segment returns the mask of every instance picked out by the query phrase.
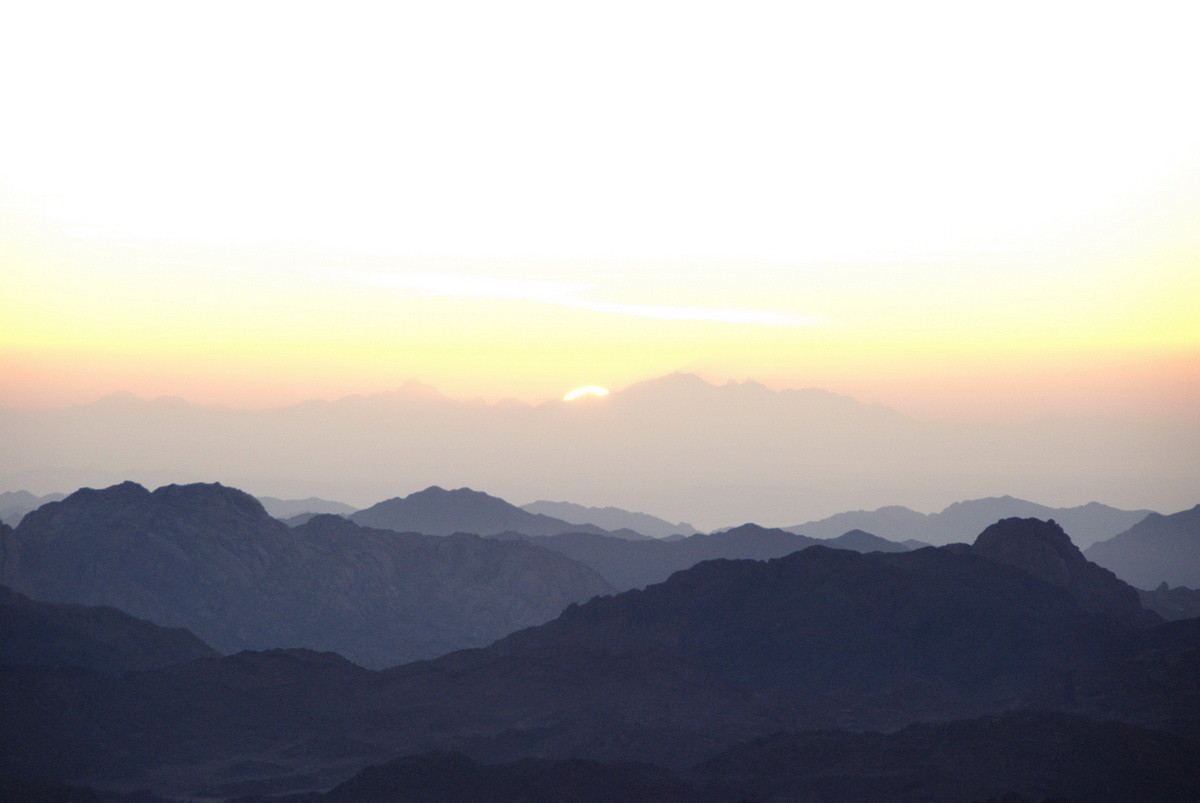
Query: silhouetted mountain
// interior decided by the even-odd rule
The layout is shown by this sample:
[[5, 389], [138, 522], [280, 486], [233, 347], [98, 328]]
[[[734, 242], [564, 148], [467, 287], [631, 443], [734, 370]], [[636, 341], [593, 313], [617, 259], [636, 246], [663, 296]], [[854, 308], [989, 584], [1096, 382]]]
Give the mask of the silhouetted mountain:
[[[54, 410], [0, 410], [0, 441], [6, 444], [0, 481], [5, 487], [100, 487], [131, 477], [149, 486], [222, 476], [282, 498], [316, 496], [351, 501], [384, 499], [400, 488], [421, 488], [437, 477], [443, 487], [481, 487], [509, 499], [604, 499], [625, 509], [667, 512], [707, 530], [742, 521], [794, 522], [817, 518], [817, 512], [876, 507], [900, 499], [917, 510], [931, 510], [948, 499], [972, 499], [1002, 487], [1021, 497], [1033, 492], [1055, 498], [1088, 486], [1097, 499], [1169, 497], [1200, 471], [1200, 444], [1195, 427], [1137, 425], [1100, 419], [987, 425], [913, 420], [888, 409], [816, 389], [773, 391], [751, 382], [716, 385], [685, 375], [650, 380], [588, 401], [531, 404], [450, 399], [417, 387], [332, 401], [311, 401], [276, 409], [243, 410], [126, 398]], [[1002, 509], [946, 536], [948, 541], [969, 541], [988, 523], [1009, 516], [1056, 518], [1082, 547], [1093, 537], [1058, 510]], [[801, 528], [802, 534], [831, 538], [856, 528], [894, 540], [931, 540], [923, 534], [895, 532], [869, 521], [844, 521], [825, 533]], [[1134, 524], [1131, 520], [1109, 531], [1112, 536]]]
[[653, 538], [663, 538], [673, 535], [691, 536], [697, 533], [697, 529], [684, 522], [674, 523], [643, 513], [627, 511], [616, 507], [588, 507], [566, 502], [555, 502], [543, 500], [520, 506], [528, 512], [554, 517], [575, 524], [591, 524], [609, 531], [627, 529]]
[[862, 553], [875, 551], [888, 552], [899, 552], [910, 551], [908, 546], [889, 540], [861, 530], [852, 530], [834, 538], [826, 540], [824, 544], [832, 548], [847, 549]]
[[[399, 754], [455, 749], [481, 761], [510, 762], [523, 757], [609, 761], [643, 760], [679, 769], [758, 736], [817, 727], [896, 728], [923, 720], [1005, 711], [1028, 700], [1151, 726], [1199, 727], [1200, 622], [1177, 622], [1135, 632], [1081, 608], [1066, 590], [958, 545], [900, 553], [863, 554], [817, 546], [772, 561], [708, 560], [652, 587], [569, 607], [556, 619], [481, 648], [372, 673], [333, 655], [297, 650], [246, 653], [110, 678], [85, 672], [11, 666], [0, 671], [0, 770], [61, 780], [141, 786], [186, 797], [325, 789], [366, 765]], [[353, 529], [344, 519], [320, 517], [312, 522]], [[1167, 739], [1156, 747], [1172, 758], [1180, 745]], [[1027, 732], [1009, 725], [997, 734]]]
[[666, 579], [673, 573], [711, 559], [750, 559], [763, 560], [784, 556], [813, 545], [822, 545], [861, 552], [872, 551], [906, 551], [907, 547], [864, 533], [848, 533], [835, 539], [819, 540], [777, 529], [745, 524], [737, 527], [712, 533], [632, 543], [600, 535], [573, 533], [527, 540], [563, 554], [594, 569], [618, 590], [640, 588]]
[[[530, 513], [499, 498], [466, 488], [447, 490], [432, 485], [423, 491], [384, 501], [348, 516], [351, 520], [364, 526], [401, 532], [417, 532], [432, 535], [450, 535], [456, 533], [470, 533], [487, 536], [510, 532], [534, 536], [548, 536], [566, 532], [611, 533], [593, 525], [574, 524], [548, 516]], [[633, 533], [624, 533], [623, 537], [643, 537]]]
[[635, 541], [588, 533], [566, 533], [554, 536], [524, 539], [567, 556], [595, 570], [618, 590], [639, 588], [665, 580], [675, 572], [689, 568], [702, 561], [720, 558], [769, 559], [786, 555], [817, 543], [814, 539], [752, 524], [745, 525], [709, 535], [699, 534], [679, 539]]
[[1155, 588], [1163, 582], [1195, 588], [1200, 586], [1200, 504], [1192, 508], [1171, 515], [1151, 514], [1129, 529], [1110, 539], [1089, 547], [1085, 552], [1088, 559], [1112, 571], [1126, 582], [1143, 589]]
[[956, 502], [940, 512], [927, 515], [899, 506], [884, 507], [873, 511], [856, 511], [843, 513], [824, 519], [784, 528], [790, 531], [820, 538], [831, 538], [850, 529], [862, 529], [900, 543], [912, 539], [935, 545], [970, 541], [989, 524], [1005, 518], [1033, 518], [1057, 521], [1081, 548], [1108, 538], [1127, 529], [1150, 513], [1146, 510], [1124, 511], [1094, 502], [1073, 508], [1053, 508], [1008, 496], [1002, 496]]
[[1053, 521], [1046, 522], [1036, 519], [1007, 518], [987, 527], [974, 542], [973, 549], [977, 554], [1020, 568], [1038, 579], [1066, 589], [1083, 610], [1101, 613], [1129, 627], [1148, 626], [1161, 623], [1161, 618], [1143, 608], [1136, 590], [1116, 577], [1112, 572], [1088, 561], [1063, 530]]
[[63, 499], [66, 495], [59, 493], [55, 493], [42, 496], [38, 496], [26, 491], [0, 492], [0, 522], [15, 527], [27, 513], [46, 503]]
[[1200, 617], [1200, 590], [1180, 586], [1172, 588], [1164, 582], [1154, 589], [1138, 591], [1142, 606], [1156, 613], [1164, 619], [1170, 621]]
[[38, 600], [111, 605], [159, 624], [187, 628], [222, 652], [283, 646], [332, 649], [368, 666], [384, 666], [489, 642], [513, 630], [550, 619], [567, 605], [611, 590], [597, 574], [563, 556], [533, 545], [464, 535], [445, 538], [365, 529], [337, 516], [321, 515], [294, 529], [269, 516], [258, 501], [243, 492], [217, 485], [164, 486], [152, 493], [132, 482], [101, 490], [84, 489], [29, 514], [5, 545], [3, 581]]
[[163, 667], [199, 658], [218, 657], [218, 653], [187, 630], [163, 628], [110, 607], [93, 607], [78, 605], [37, 602], [0, 585], [0, 663], [54, 667], [79, 667], [109, 674]]
[[290, 519], [302, 514], [328, 514], [347, 515], [355, 512], [357, 508], [340, 502], [311, 497], [304, 499], [281, 499], [269, 496], [258, 496], [257, 498], [269, 515], [282, 520]]

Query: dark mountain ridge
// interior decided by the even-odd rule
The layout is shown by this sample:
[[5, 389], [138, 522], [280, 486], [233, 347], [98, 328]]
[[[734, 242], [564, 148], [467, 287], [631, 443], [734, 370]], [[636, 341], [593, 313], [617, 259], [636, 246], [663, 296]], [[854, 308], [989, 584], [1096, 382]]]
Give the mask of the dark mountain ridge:
[[[0, 671], [0, 707], [10, 714], [0, 725], [0, 770], [198, 796], [327, 788], [363, 766], [397, 754], [456, 749], [477, 760], [507, 762], [525, 758], [649, 761], [680, 770], [749, 740], [778, 732], [825, 728], [894, 730], [921, 721], [981, 716], [1030, 705], [1186, 732], [1200, 728], [1200, 620], [1133, 629], [1121, 611], [1085, 610], [1065, 574], [1058, 585], [962, 544], [898, 553], [861, 554], [817, 545], [772, 561], [710, 560], [674, 574], [666, 582], [568, 607], [558, 618], [482, 647], [374, 672], [335, 656], [296, 649], [240, 654], [114, 677], [13, 666]], [[1042, 555], [1046, 544], [1035, 525], [1002, 523], [1002, 539], [1015, 555]], [[338, 517], [317, 517], [316, 523], [353, 535], [361, 530]], [[1004, 738], [1028, 732], [1015, 725], [993, 731]], [[1173, 736], [1162, 743], [1167, 751], [1188, 750]], [[864, 773], [849, 754], [842, 759], [848, 772]], [[840, 733], [833, 742], [854, 747], [857, 737]], [[455, 541], [431, 536], [430, 547]]]
[[129, 671], [160, 668], [200, 658], [215, 658], [220, 654], [186, 630], [163, 628], [113, 608], [38, 602], [0, 585], [0, 664], [39, 666], [63, 668], [76, 667], [114, 675]]

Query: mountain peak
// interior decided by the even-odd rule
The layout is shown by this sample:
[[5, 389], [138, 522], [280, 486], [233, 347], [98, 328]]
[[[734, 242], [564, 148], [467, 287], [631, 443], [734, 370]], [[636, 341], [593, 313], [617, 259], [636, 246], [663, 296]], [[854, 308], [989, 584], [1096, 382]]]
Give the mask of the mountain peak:
[[1142, 608], [1136, 590], [1120, 580], [1111, 572], [1088, 561], [1066, 533], [1054, 520], [1043, 521], [1035, 518], [1006, 518], [988, 527], [977, 538], [972, 548], [975, 553], [999, 562], [1014, 566], [1043, 581], [1066, 589], [1084, 609], [1105, 614], [1126, 625], [1140, 626], [1156, 624], [1158, 617]]

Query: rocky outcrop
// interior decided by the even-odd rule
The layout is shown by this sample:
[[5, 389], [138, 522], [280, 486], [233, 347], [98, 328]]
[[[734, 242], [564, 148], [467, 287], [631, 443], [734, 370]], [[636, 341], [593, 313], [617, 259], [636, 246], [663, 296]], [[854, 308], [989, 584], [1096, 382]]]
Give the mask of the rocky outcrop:
[[1161, 618], [1143, 608], [1136, 590], [1117, 578], [1113, 573], [1088, 561], [1059, 525], [1052, 520], [1008, 518], [986, 528], [976, 539], [972, 548], [975, 553], [996, 561], [1016, 567], [1045, 582], [1065, 589], [1084, 610], [1102, 614], [1125, 626], [1149, 626], [1161, 622]]

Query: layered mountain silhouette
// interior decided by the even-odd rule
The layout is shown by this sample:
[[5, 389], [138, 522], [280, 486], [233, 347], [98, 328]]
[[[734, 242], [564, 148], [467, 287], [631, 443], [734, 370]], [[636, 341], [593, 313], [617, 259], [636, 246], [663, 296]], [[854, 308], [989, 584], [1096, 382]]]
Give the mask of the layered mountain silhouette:
[[[1200, 712], [1200, 619], [1140, 627], [1114, 577], [1079, 564], [1059, 527], [1029, 520], [1000, 522], [970, 545], [864, 554], [817, 545], [772, 560], [707, 560], [646, 588], [570, 606], [550, 622], [513, 633], [487, 646], [372, 672], [331, 653], [292, 649], [207, 658], [113, 677], [84, 670], [19, 665], [0, 668], [0, 770], [18, 776], [207, 797], [327, 789], [371, 763], [432, 750], [459, 751], [466, 776], [518, 784], [567, 783], [572, 759], [603, 763], [586, 771], [636, 789], [678, 790], [675, 779], [708, 792], [766, 796], [792, 782], [800, 789], [858, 790], [866, 796], [901, 786], [904, 756], [914, 759], [908, 780], [936, 800], [954, 783], [996, 794], [1034, 789], [1052, 771], [1048, 762], [1025, 762], [1023, 754], [1074, 739], [1098, 757], [1126, 743], [1127, 753], [1112, 759], [1134, 786], [1189, 791], [1190, 774], [1162, 772], [1193, 753]], [[252, 498], [218, 487], [167, 490], [151, 504], [128, 502], [154, 495], [135, 486], [89, 492], [89, 516], [143, 521], [123, 553], [168, 551], [166, 518], [154, 506], [194, 492], [213, 507], [264, 511]], [[337, 555], [346, 540], [393, 539], [394, 533], [366, 530], [336, 516], [320, 516], [287, 535], [318, 524], [329, 529], [314, 541]], [[1044, 794], [1088, 789], [1087, 760], [1062, 759], [1072, 785], [1044, 787]], [[443, 545], [529, 546], [467, 536], [421, 537], [425, 549]], [[884, 737], [856, 733], [957, 718], [965, 724], [924, 726]], [[70, 497], [33, 517], [65, 524], [73, 504]], [[1026, 707], [1073, 716], [982, 718]], [[448, 773], [415, 758], [403, 766], [447, 780]], [[26, 558], [28, 519], [15, 534]], [[378, 562], [381, 556], [367, 549], [351, 562]], [[996, 759], [972, 760], [974, 749], [992, 749]], [[661, 765], [669, 772], [619, 763], [632, 761]], [[816, 750], [802, 763], [790, 758], [796, 750]], [[54, 545], [87, 547], [60, 534]], [[548, 761], [539, 768], [518, 763], [529, 757]], [[795, 733], [831, 728], [840, 731], [816, 736]], [[497, 771], [476, 763], [509, 765]]]
[[534, 536], [548, 536], [568, 532], [581, 532], [644, 540], [647, 536], [628, 530], [615, 533], [589, 524], [575, 524], [549, 516], [526, 511], [499, 498], [467, 488], [448, 490], [432, 486], [409, 496], [389, 499], [349, 515], [351, 520], [364, 526], [401, 532], [418, 532], [431, 535], [449, 535], [457, 533], [471, 533], [479, 535], [497, 535], [508, 532]]
[[[994, 488], [1061, 496], [1089, 486], [1099, 500], [1145, 496], [1200, 472], [1200, 449], [1195, 430], [1097, 420], [979, 425], [916, 421], [889, 409], [818, 389], [774, 391], [752, 382], [713, 384], [683, 373], [649, 380], [585, 402], [531, 404], [449, 399], [423, 387], [410, 386], [384, 393], [259, 410], [241, 410], [121, 396], [60, 410], [0, 410], [0, 440], [6, 447], [0, 487], [101, 487], [129, 478], [151, 486], [216, 477], [237, 478], [236, 484], [281, 498], [325, 497], [359, 505], [393, 495], [396, 488], [422, 488], [434, 477], [444, 487], [485, 488], [508, 499], [596, 500], [678, 521], [683, 518], [706, 531], [746, 521], [799, 523], [838, 510], [887, 504], [898, 498], [923, 511], [946, 500], [985, 497]], [[1091, 536], [1058, 510], [1002, 509], [947, 538], [967, 542], [987, 524], [1010, 516], [1054, 518], [1084, 547]], [[808, 536], [833, 537], [857, 528], [894, 540], [931, 540], [920, 533], [900, 534], [868, 521], [850, 521], [826, 532], [800, 528]], [[1114, 535], [1133, 525], [1132, 520], [1109, 532]]]
[[1138, 591], [1143, 607], [1154, 612], [1166, 620], [1171, 621], [1200, 617], [1200, 589], [1193, 589], [1181, 586], [1171, 588], [1164, 581], [1156, 589]]
[[673, 536], [690, 536], [698, 532], [693, 526], [685, 522], [673, 523], [645, 513], [633, 512], [610, 506], [602, 507], [590, 507], [567, 502], [555, 502], [543, 500], [520, 506], [528, 512], [554, 517], [575, 524], [590, 524], [609, 530], [628, 529], [654, 538], [667, 538]]
[[832, 539], [820, 540], [774, 528], [766, 528], [750, 523], [710, 534], [698, 534], [683, 538], [648, 541], [629, 541], [602, 535], [583, 533], [566, 533], [554, 536], [523, 539], [567, 556], [594, 569], [618, 590], [639, 588], [665, 580], [674, 572], [688, 568], [702, 561], [716, 559], [767, 559], [781, 557], [813, 545], [858, 551], [907, 551], [907, 547], [860, 531], [854, 531]]
[[884, 507], [871, 511], [853, 511], [785, 528], [790, 531], [821, 538], [829, 538], [858, 527], [893, 541], [903, 542], [912, 539], [934, 545], [971, 541], [985, 526], [1004, 518], [1034, 518], [1057, 521], [1080, 548], [1109, 538], [1128, 529], [1152, 512], [1148, 510], [1122, 510], [1095, 502], [1073, 508], [1053, 508], [1010, 496], [1002, 496], [956, 502], [940, 512], [926, 515], [901, 506]]
[[268, 496], [256, 496], [258, 500], [272, 517], [284, 520], [307, 514], [310, 519], [312, 515], [323, 514], [348, 515], [353, 513], [358, 509], [350, 505], [340, 502], [313, 497], [302, 499], [284, 499]]
[[45, 503], [62, 499], [66, 495], [58, 493], [39, 496], [26, 491], [11, 491], [0, 493], [0, 522], [15, 527], [25, 515]]
[[369, 530], [337, 516], [321, 515], [294, 529], [269, 516], [257, 500], [238, 490], [218, 485], [165, 486], [153, 492], [131, 482], [102, 490], [84, 489], [29, 514], [12, 534], [3, 538], [3, 582], [38, 600], [112, 606], [164, 626], [185, 627], [222, 652], [287, 646], [336, 651], [364, 665], [379, 667], [486, 643], [515, 629], [550, 619], [568, 605], [611, 590], [594, 571], [536, 545], [464, 535], [445, 537]]
[[1088, 548], [1085, 553], [1089, 559], [1113, 572], [1127, 582], [1141, 589], [1152, 589], [1165, 582], [1172, 586], [1200, 587], [1200, 504], [1193, 508], [1169, 515], [1151, 514], [1124, 532]]

